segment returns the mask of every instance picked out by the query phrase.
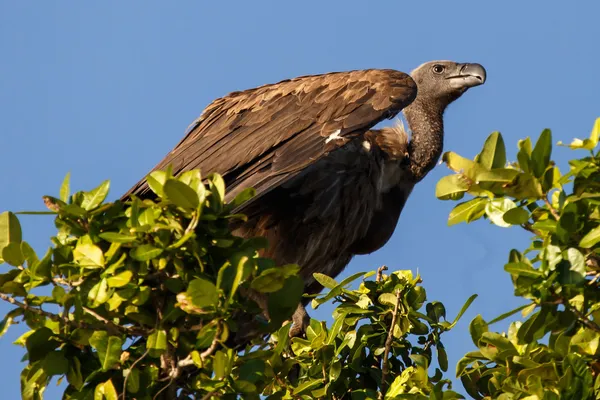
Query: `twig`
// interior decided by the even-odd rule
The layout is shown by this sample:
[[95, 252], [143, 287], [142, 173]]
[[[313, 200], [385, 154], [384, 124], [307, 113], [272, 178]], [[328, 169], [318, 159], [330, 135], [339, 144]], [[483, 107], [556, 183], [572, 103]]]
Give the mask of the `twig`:
[[396, 294], [396, 303], [392, 317], [392, 321], [388, 333], [386, 340], [383, 358], [382, 367], [381, 389], [379, 394], [379, 398], [383, 399], [387, 391], [387, 376], [389, 372], [389, 368], [388, 363], [389, 354], [393, 340], [393, 333], [397, 318], [399, 308], [401, 293], [400, 289], [397, 289]]
[[[210, 347], [201, 353], [200, 352], [200, 357], [203, 362], [207, 358], [215, 351], [219, 343], [220, 335], [221, 337], [222, 329], [221, 324], [218, 324], [214, 339], [213, 340]], [[189, 356], [182, 360], [177, 363], [177, 367], [184, 367], [189, 366], [194, 364], [193, 359]]]
[[153, 398], [153, 400], [154, 400], [158, 399], [160, 394], [167, 389], [172, 385], [175, 379], [176, 378], [172, 377], [169, 382], [169, 383], [164, 386], [164, 387], [159, 390]]
[[136, 336], [148, 336], [148, 332], [142, 329], [131, 327], [126, 327], [118, 325], [106, 318], [100, 315], [94, 311], [84, 306], [82, 308], [85, 312], [94, 317], [105, 324], [104, 330], [109, 330], [109, 329], [115, 333], [123, 333]]
[[383, 272], [389, 269], [384, 265], [378, 268], [376, 278], [376, 282], [380, 282], [382, 278]]
[[203, 400], [208, 400], [214, 395], [219, 395], [215, 392], [210, 392], [208, 393], [200, 399]]
[[560, 219], [560, 216], [557, 212], [553, 207], [547, 198], [548, 197], [544, 197], [544, 202], [548, 208], [551, 213], [557, 221]]
[[126, 398], [126, 387], [129, 376], [134, 367], [144, 358], [146, 357], [150, 350], [148, 347], [145, 352], [137, 359], [133, 362], [129, 368], [129, 372], [127, 374], [124, 379], [122, 397], [123, 400], [127, 399]]
[[78, 321], [70, 320], [66, 318], [60, 316], [40, 309], [21, 302], [5, 294], [0, 293], [0, 299], [6, 301], [27, 311], [29, 311], [40, 316], [46, 317], [56, 322], [61, 322], [75, 328], [88, 329], [104, 330], [106, 328], [102, 325], [103, 326], [97, 325], [99, 326], [92, 325], [82, 321]]
[[563, 302], [564, 305], [573, 312], [584, 325], [590, 329], [600, 333], [600, 326], [598, 325], [594, 322], [589, 319], [581, 312], [567, 303]]
[[566, 299], [560, 296], [555, 293], [553, 293], [556, 298], [555, 304], [563, 304], [565, 308], [573, 312], [577, 316], [578, 320], [588, 328], [595, 331], [600, 333], [600, 326], [593, 321], [592, 321], [584, 314], [571, 305]]
[[523, 224], [522, 223], [521, 227], [530, 232], [538, 236], [541, 236], [541, 232], [535, 229], [534, 229], [530, 223], [527, 222]]

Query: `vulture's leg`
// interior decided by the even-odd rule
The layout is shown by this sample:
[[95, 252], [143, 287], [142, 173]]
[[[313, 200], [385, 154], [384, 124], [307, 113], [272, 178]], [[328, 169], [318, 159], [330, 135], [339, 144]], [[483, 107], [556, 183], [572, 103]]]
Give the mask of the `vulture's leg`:
[[310, 323], [310, 317], [305, 309], [304, 305], [300, 302], [296, 310], [292, 316], [292, 320], [293, 324], [289, 332], [289, 337], [297, 337], [303, 335]]

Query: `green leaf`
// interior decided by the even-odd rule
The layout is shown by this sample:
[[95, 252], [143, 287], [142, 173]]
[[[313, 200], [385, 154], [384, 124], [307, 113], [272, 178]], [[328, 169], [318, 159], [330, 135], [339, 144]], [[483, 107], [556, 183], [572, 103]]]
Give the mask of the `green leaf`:
[[517, 155], [518, 163], [522, 170], [526, 173], [531, 173], [531, 158], [532, 148], [531, 141], [528, 136], [526, 139], [518, 141], [518, 146], [519, 150]]
[[[583, 139], [585, 140], [578, 139], [574, 139], [569, 146], [570, 148], [575, 149], [582, 149], [593, 150], [598, 143], [600, 135], [600, 118], [597, 118], [591, 131], [589, 139]], [[565, 145], [561, 142], [558, 142], [559, 145]]]
[[32, 332], [26, 338], [25, 342], [28, 353], [29, 362], [34, 362], [42, 359], [51, 351], [57, 348], [60, 343], [56, 340], [52, 338], [53, 334], [52, 330], [46, 327], [43, 327]]
[[163, 329], [154, 331], [148, 338], [147, 343], [147, 348], [151, 350], [149, 354], [153, 357], [158, 357], [167, 350], [167, 332]]
[[167, 172], [158, 170], [160, 171], [154, 171], [148, 175], [146, 179], [149, 187], [156, 195], [160, 197], [164, 197], [163, 187], [167, 179]]
[[91, 243], [84, 240], [80, 240], [73, 251], [73, 257], [75, 262], [84, 267], [95, 268], [101, 268], [105, 266], [105, 261], [103, 253], [101, 249], [97, 246]]
[[138, 261], [147, 261], [155, 258], [159, 256], [163, 253], [163, 249], [155, 247], [150, 244], [145, 244], [138, 247], [134, 247], [130, 252], [131, 257]]
[[286, 265], [288, 266], [271, 268], [262, 271], [260, 275], [251, 282], [251, 288], [262, 293], [272, 293], [281, 289], [285, 284], [285, 280], [289, 277], [297, 274], [300, 268], [296, 265]]
[[106, 381], [106, 382], [98, 384], [95, 389], [94, 394], [94, 400], [104, 400], [102, 399], [111, 400], [119, 400], [117, 392], [111, 380]]
[[130, 270], [126, 270], [114, 276], [108, 278], [107, 281], [109, 287], [122, 287], [129, 283], [131, 280], [133, 276], [133, 274]]
[[447, 354], [444, 347], [442, 343], [439, 343], [436, 345], [438, 362], [441, 370], [445, 372], [448, 370], [448, 359]]
[[382, 293], [378, 298], [378, 302], [381, 304], [390, 306], [394, 307], [397, 303], [397, 296], [391, 293]]
[[507, 198], [493, 200], [487, 203], [485, 207], [485, 212], [491, 222], [498, 226], [503, 227], [509, 227], [512, 226], [504, 221], [503, 216], [507, 211], [516, 207], [515, 203], [511, 200]]
[[267, 304], [269, 315], [273, 324], [278, 326], [286, 320], [290, 318], [297, 308], [302, 296], [304, 289], [304, 282], [299, 276], [289, 276], [286, 280], [283, 287], [277, 291], [269, 294]]
[[62, 183], [59, 193], [59, 197], [63, 202], [67, 202], [69, 198], [70, 194], [70, 172], [68, 172], [65, 177]]
[[97, 235], [101, 238], [111, 243], [129, 243], [133, 242], [138, 238], [134, 235], [127, 235], [116, 232], [104, 232]]
[[453, 152], [447, 152], [442, 155], [442, 159], [447, 165], [450, 169], [467, 177], [472, 181], [477, 181], [476, 177], [479, 172], [486, 170], [482, 166], [475, 162], [471, 160], [465, 158]]
[[472, 294], [467, 300], [462, 307], [458, 314], [448, 328], [448, 329], [452, 329], [457, 323], [473, 302], [478, 296], [477, 294]]
[[185, 209], [196, 209], [199, 205], [200, 201], [198, 195], [194, 189], [179, 180], [171, 179], [167, 179], [163, 187], [164, 193], [169, 200], [176, 205]]
[[522, 310], [524, 310], [531, 307], [535, 308], [536, 304], [534, 303], [530, 303], [532, 304], [525, 304], [505, 313], [504, 313], [488, 322], [487, 323], [488, 326], [501, 321], [513, 315]]
[[256, 190], [253, 188], [246, 188], [239, 193], [238, 193], [234, 199], [229, 203], [230, 209], [234, 210], [252, 198], [256, 195]]
[[570, 342], [571, 350], [577, 353], [581, 353], [586, 354], [591, 356], [595, 355], [598, 349], [600, 341], [600, 333], [594, 331], [588, 328], [582, 328], [579, 332], [572, 337]]
[[585, 279], [586, 271], [585, 258], [583, 254], [579, 250], [575, 248], [569, 248], [567, 251], [566, 258], [570, 264], [570, 270], [579, 276], [581, 283]]
[[529, 213], [522, 208], [518, 207], [507, 210], [503, 215], [503, 221], [509, 224], [516, 225], [520, 225], [526, 223], [529, 219]]
[[20, 243], [22, 240], [22, 234], [21, 227], [19, 221], [17, 217], [14, 213], [10, 212], [4, 212], [0, 214], [0, 262], [2, 262], [2, 252], [5, 247], [10, 243]]
[[439, 180], [436, 186], [436, 198], [443, 200], [456, 200], [460, 198], [464, 192], [466, 192], [469, 188], [469, 184], [467, 179], [458, 174], [446, 176]]
[[506, 164], [506, 154], [505, 145], [502, 136], [499, 132], [493, 132], [486, 140], [482, 150], [478, 158], [478, 162], [487, 169], [490, 170], [496, 168], [503, 168]]
[[95, 331], [89, 339], [90, 344], [97, 352], [101, 367], [104, 372], [117, 367], [116, 366], [120, 363], [120, 358], [124, 341], [120, 337], [114, 336], [109, 336], [106, 331]]
[[48, 353], [44, 359], [43, 363], [43, 367], [44, 371], [48, 376], [60, 375], [67, 374], [69, 367], [69, 362], [62, 351], [53, 351]]
[[127, 376], [127, 392], [132, 393], [138, 393], [140, 389], [140, 373], [138, 369], [137, 368], [133, 368], [133, 369], [124, 370], [124, 376]]
[[337, 281], [334, 279], [324, 274], [320, 273], [313, 273], [313, 277], [324, 287], [330, 289], [332, 289], [338, 285]]
[[100, 205], [105, 199], [109, 191], [110, 185], [110, 181], [106, 180], [107, 181], [102, 182], [98, 187], [89, 192], [83, 192], [83, 199], [81, 205], [82, 208], [88, 211], [94, 209]]
[[220, 350], [215, 353], [213, 361], [213, 370], [215, 375], [215, 379], [219, 380], [223, 379], [226, 375], [226, 367], [228, 363], [228, 359], [227, 354], [223, 351]]
[[535, 269], [531, 266], [523, 262], [517, 262], [515, 263], [509, 263], [505, 265], [504, 270], [514, 275], [527, 277], [534, 278], [542, 277], [544, 274], [540, 271]]
[[298, 395], [305, 394], [321, 386], [323, 383], [321, 379], [313, 379], [315, 380], [310, 380], [303, 383], [299, 385], [294, 389], [292, 393], [295, 395]]
[[6, 245], [1, 251], [2, 259], [9, 264], [16, 267], [21, 266], [24, 262], [25, 258], [21, 250], [21, 243], [11, 242]]
[[489, 200], [482, 198], [474, 198], [474, 199], [461, 203], [454, 207], [454, 209], [450, 212], [448, 220], [448, 227], [464, 221], [468, 223], [475, 219], [480, 218], [483, 214], [486, 205]]
[[219, 298], [217, 289], [214, 283], [201, 278], [196, 278], [190, 282], [187, 291], [178, 295], [177, 298], [182, 309], [190, 311], [199, 311], [208, 307], [212, 307], [216, 308], [218, 305]]
[[223, 179], [221, 175], [217, 173], [212, 173], [208, 176], [211, 178], [213, 184], [216, 189], [219, 196], [220, 196], [219, 201], [221, 201], [222, 202], [225, 198], [225, 184]]
[[24, 310], [20, 308], [17, 308], [12, 310], [8, 313], [7, 314], [1, 322], [0, 320], [0, 337], [1, 337], [6, 333], [8, 329], [13, 323], [14, 319], [24, 314]]
[[70, 360], [69, 367], [67, 373], [67, 380], [73, 387], [79, 391], [82, 387], [84, 382], [83, 381], [83, 377], [81, 369], [81, 363], [77, 357], [71, 357]]
[[579, 244], [580, 247], [585, 248], [590, 248], [592, 247], [599, 242], [600, 242], [600, 226], [597, 226], [597, 227], [588, 232], [581, 240]]
[[109, 300], [108, 286], [107, 279], [103, 278], [91, 288], [88, 294], [88, 300], [92, 307], [95, 308]]
[[479, 313], [471, 322], [469, 326], [469, 331], [473, 342], [475, 346], [479, 347], [479, 342], [484, 332], [489, 332], [488, 325]]
[[552, 147], [552, 138], [550, 129], [545, 129], [541, 134], [531, 154], [532, 165], [533, 169], [533, 175], [538, 178], [540, 178], [543, 176], [546, 169], [549, 166]]

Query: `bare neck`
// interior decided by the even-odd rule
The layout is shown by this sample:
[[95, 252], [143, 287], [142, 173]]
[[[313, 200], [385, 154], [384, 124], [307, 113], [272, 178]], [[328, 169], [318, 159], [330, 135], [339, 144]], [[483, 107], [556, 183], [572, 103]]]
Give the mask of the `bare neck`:
[[411, 105], [405, 108], [404, 113], [410, 128], [412, 132], [412, 136], [408, 148], [410, 163], [410, 168], [416, 183], [422, 180], [426, 175], [435, 165], [442, 153], [443, 147], [443, 115], [445, 107], [438, 103], [425, 101], [417, 98]]

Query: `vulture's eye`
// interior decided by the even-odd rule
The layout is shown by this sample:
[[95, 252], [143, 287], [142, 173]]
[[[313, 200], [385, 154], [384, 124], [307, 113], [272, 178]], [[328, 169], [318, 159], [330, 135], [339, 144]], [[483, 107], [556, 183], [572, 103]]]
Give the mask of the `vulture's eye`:
[[433, 66], [433, 72], [437, 74], [440, 74], [444, 72], [445, 68], [445, 66], [438, 64], [437, 64]]

